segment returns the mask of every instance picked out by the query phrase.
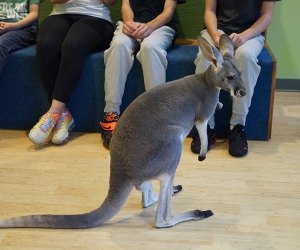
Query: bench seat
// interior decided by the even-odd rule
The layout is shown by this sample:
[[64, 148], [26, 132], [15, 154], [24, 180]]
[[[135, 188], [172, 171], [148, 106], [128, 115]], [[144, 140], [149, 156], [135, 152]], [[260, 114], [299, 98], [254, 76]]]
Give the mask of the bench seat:
[[[41, 115], [46, 112], [49, 107], [45, 93], [39, 81], [36, 69], [36, 47], [34, 45], [14, 52], [0, 77], [0, 129], [17, 129], [28, 130], [36, 123]], [[78, 86], [72, 95], [68, 106], [72, 113], [77, 125], [74, 131], [89, 132], [101, 132], [98, 123], [101, 119], [104, 107], [104, 72], [103, 51], [89, 55], [86, 60], [82, 76]], [[259, 63], [262, 68], [255, 90], [252, 103], [247, 120], [246, 129], [248, 139], [261, 140], [265, 140], [270, 139], [271, 135], [273, 104], [274, 87], [275, 83], [274, 72], [276, 68], [276, 62], [268, 48], [264, 48], [259, 57]], [[194, 73], [195, 69], [194, 60], [198, 51], [198, 46], [187, 44], [175, 44], [168, 52], [168, 56], [167, 81], [174, 80]], [[143, 75], [140, 63], [136, 59], [128, 77], [121, 110], [123, 110], [140, 94], [144, 92]], [[222, 92], [220, 98], [224, 106], [222, 110], [216, 113], [216, 129], [218, 137], [226, 137], [229, 129], [228, 125], [231, 112], [231, 99], [229, 95]]]

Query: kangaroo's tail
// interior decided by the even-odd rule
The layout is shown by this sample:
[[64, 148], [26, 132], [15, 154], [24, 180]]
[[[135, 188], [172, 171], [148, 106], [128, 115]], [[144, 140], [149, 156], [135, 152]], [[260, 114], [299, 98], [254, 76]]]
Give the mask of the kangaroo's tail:
[[102, 224], [110, 219], [119, 212], [126, 201], [130, 193], [133, 188], [133, 186], [128, 180], [124, 179], [118, 179], [118, 183], [112, 183], [112, 180], [110, 180], [110, 187], [106, 198], [102, 204], [99, 208], [93, 211], [84, 214], [66, 215], [33, 215], [17, 217], [12, 218], [0, 221], [0, 228], [47, 228], [68, 229], [72, 229], [89, 228], [98, 226]]

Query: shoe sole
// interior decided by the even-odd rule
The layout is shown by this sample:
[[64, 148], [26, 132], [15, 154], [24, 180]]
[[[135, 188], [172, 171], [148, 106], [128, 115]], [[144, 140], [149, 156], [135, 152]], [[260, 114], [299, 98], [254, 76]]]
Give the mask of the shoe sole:
[[35, 141], [31, 138], [29, 136], [30, 143], [31, 141], [34, 145], [39, 146], [41, 146], [46, 144], [51, 140], [48, 139], [45, 141], [41, 143], [39, 143]]
[[35, 145], [37, 146], [41, 146], [46, 144], [50, 141], [49, 137], [52, 135], [49, 135], [49, 136], [45, 141], [41, 142], [34, 141], [36, 140], [30, 137], [30, 133], [29, 132], [28, 137], [30, 141], [31, 142]]
[[247, 152], [239, 153], [234, 153], [230, 151], [228, 151], [231, 156], [236, 157], [242, 157], [247, 155], [248, 154], [248, 150]]
[[[66, 137], [59, 141], [53, 141], [52, 139], [52, 144], [57, 145], [61, 145], [65, 143], [69, 140], [69, 132]], [[72, 119], [69, 125], [68, 132], [72, 131], [72, 130], [76, 125], [74, 119]]]

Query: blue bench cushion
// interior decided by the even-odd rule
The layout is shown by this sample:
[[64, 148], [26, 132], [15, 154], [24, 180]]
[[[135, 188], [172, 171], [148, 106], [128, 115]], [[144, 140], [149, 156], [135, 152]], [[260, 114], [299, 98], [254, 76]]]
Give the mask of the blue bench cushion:
[[[45, 93], [39, 81], [36, 69], [35, 50], [35, 45], [13, 52], [11, 57], [0, 78], [0, 128], [5, 129], [30, 129], [38, 120], [41, 115], [46, 112], [49, 107]], [[77, 124], [75, 131], [92, 132], [100, 132], [100, 128], [98, 124], [102, 116], [104, 105], [104, 72], [103, 51], [89, 55], [86, 59], [85, 65], [80, 83], [72, 95], [68, 105]], [[249, 139], [265, 140], [268, 139], [270, 129], [269, 124], [272, 83], [273, 60], [268, 50], [265, 47], [259, 57], [259, 63], [262, 68], [255, 91], [250, 111], [248, 116], [246, 130]], [[198, 51], [198, 47], [193, 45], [174, 45], [168, 52], [168, 56], [167, 81], [174, 80], [194, 73], [195, 69], [194, 60]], [[141, 66], [139, 62], [135, 60], [133, 67], [128, 76], [121, 110], [123, 110], [140, 94], [144, 91], [143, 76]], [[226, 93], [221, 93], [221, 101], [224, 105], [223, 110], [216, 113], [216, 126], [218, 137], [226, 137], [228, 132], [231, 109], [231, 97]]]

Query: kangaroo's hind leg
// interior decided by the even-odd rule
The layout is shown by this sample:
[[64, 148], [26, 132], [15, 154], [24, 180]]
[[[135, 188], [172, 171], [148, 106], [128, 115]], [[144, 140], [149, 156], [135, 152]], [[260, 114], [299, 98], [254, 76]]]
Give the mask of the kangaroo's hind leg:
[[[151, 181], [147, 181], [139, 185], [135, 185], [136, 189], [142, 192], [142, 204], [143, 208], [146, 208], [152, 205], [158, 201], [158, 196], [156, 192], [154, 192], [153, 188], [152, 183]], [[182, 186], [180, 185], [175, 185], [177, 186], [173, 186], [173, 194], [177, 194], [178, 192], [182, 191]]]
[[158, 198], [158, 195], [154, 192], [153, 188], [152, 183], [151, 181], [147, 181], [139, 185], [135, 185], [136, 189], [142, 192], [142, 206], [145, 208], [150, 206], [157, 202]]
[[172, 204], [171, 200], [173, 191], [173, 187], [174, 175], [172, 176], [165, 176], [160, 179], [161, 186], [160, 190], [160, 194], [156, 213], [155, 224], [157, 228], [171, 227], [177, 224], [185, 221], [194, 220], [200, 220], [204, 219], [213, 215], [212, 210], [203, 211], [199, 210], [195, 210], [186, 212], [173, 216], [172, 215]]

